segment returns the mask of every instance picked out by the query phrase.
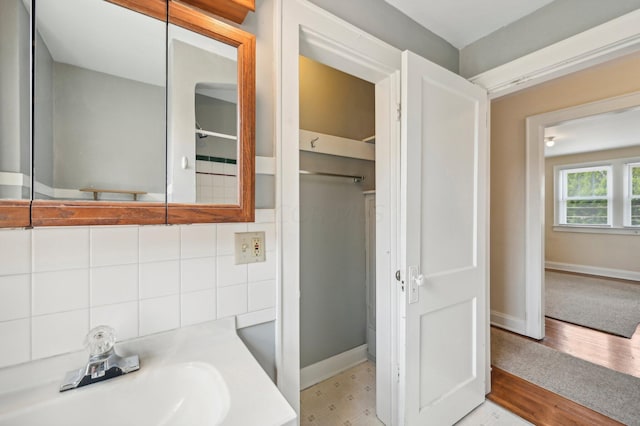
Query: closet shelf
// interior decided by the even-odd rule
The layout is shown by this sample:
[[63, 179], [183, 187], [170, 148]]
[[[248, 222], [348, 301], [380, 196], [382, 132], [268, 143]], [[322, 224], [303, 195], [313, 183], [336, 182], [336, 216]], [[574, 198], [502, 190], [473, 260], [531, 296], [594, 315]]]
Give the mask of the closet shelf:
[[311, 131], [299, 129], [299, 150], [305, 151], [359, 159], [371, 161], [375, 161], [375, 144], [353, 139], [345, 138]]

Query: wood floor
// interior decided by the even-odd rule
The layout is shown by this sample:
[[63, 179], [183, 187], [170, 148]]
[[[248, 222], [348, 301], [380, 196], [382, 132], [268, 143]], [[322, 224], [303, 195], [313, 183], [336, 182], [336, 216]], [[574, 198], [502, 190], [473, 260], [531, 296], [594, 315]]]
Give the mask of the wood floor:
[[[492, 392], [488, 395], [489, 399], [537, 425], [620, 425], [620, 423], [495, 367], [492, 368]], [[552, 319], [545, 318], [546, 337], [538, 343], [568, 354], [620, 372], [640, 377], [640, 325], [631, 340]]]

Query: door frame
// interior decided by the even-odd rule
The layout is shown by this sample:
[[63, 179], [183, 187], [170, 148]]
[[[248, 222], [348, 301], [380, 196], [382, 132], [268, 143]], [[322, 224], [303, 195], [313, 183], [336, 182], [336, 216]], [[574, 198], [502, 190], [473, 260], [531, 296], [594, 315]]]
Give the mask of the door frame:
[[640, 91], [627, 94], [527, 117], [526, 122], [526, 186], [525, 193], [526, 206], [525, 272], [526, 300], [525, 335], [537, 339], [541, 339], [545, 336], [544, 307], [545, 284], [544, 280], [545, 260], [545, 197], [554, 195], [545, 193], [545, 177], [544, 132], [546, 127], [557, 125], [567, 121], [604, 113], [640, 106]]
[[377, 411], [380, 418], [389, 425], [396, 423], [398, 382], [393, 379], [397, 373], [393, 365], [397, 365], [396, 335], [397, 303], [400, 287], [395, 285], [394, 272], [399, 266], [397, 243], [399, 208], [399, 173], [400, 123], [397, 117], [400, 99], [399, 72], [401, 65], [400, 51], [305, 0], [276, 0], [275, 14], [276, 72], [276, 183], [276, 221], [279, 238], [279, 259], [277, 269], [278, 290], [276, 316], [276, 362], [278, 387], [295, 411], [300, 415], [300, 344], [299, 340], [300, 320], [299, 300], [300, 296], [299, 154], [299, 55], [301, 54], [345, 72], [376, 84], [376, 205], [378, 221], [376, 227], [376, 287], [378, 304], [377, 309], [377, 349], [378, 377], [384, 377], [377, 384]]

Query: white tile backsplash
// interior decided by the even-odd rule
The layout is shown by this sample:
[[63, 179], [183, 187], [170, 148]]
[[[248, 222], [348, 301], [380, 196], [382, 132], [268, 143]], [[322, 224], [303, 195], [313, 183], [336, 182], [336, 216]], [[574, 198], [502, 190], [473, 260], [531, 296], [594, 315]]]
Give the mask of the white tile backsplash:
[[90, 313], [90, 329], [101, 325], [108, 325], [116, 330], [116, 337], [118, 341], [134, 338], [138, 336], [138, 301], [91, 308]]
[[119, 227], [93, 227], [90, 229], [91, 239], [91, 267], [128, 264], [138, 263], [138, 227], [133, 226]]
[[36, 316], [88, 308], [89, 304], [89, 269], [75, 269], [73, 270], [58, 271], [34, 273], [32, 279], [32, 315]]
[[38, 359], [82, 349], [84, 339], [89, 330], [89, 309], [32, 317], [32, 359]]
[[31, 335], [30, 330], [30, 319], [21, 319], [12, 321], [0, 322], [0, 340], [2, 343], [2, 348], [0, 351], [0, 368], [7, 366], [25, 362], [30, 360], [31, 343], [30, 340]]
[[[119, 340], [126, 339], [237, 314], [242, 327], [274, 319], [275, 298], [275, 210], [256, 210], [256, 224], [208, 224], [169, 226], [110, 226], [39, 228], [31, 230], [0, 230], [0, 367], [82, 349], [84, 338], [90, 327], [105, 324], [114, 327]], [[234, 255], [235, 232], [249, 231], [265, 231], [268, 262], [262, 264], [236, 265]]]
[[178, 260], [162, 262], [144, 263], [139, 265], [140, 273], [140, 299], [144, 299], [170, 295], [179, 293], [180, 289], [180, 264]]
[[139, 227], [139, 259], [140, 263], [178, 259], [180, 255], [180, 226], [170, 226], [158, 225], [156, 226], [145, 226]]
[[179, 313], [180, 309], [180, 299], [178, 295], [162, 297], [152, 299], [142, 300], [139, 302], [140, 316], [140, 328], [139, 326], [140, 335], [145, 335], [178, 328], [180, 325], [180, 317]]
[[216, 292], [215, 288], [210, 290], [200, 291], [190, 293], [182, 294], [181, 299], [181, 322], [182, 326], [195, 324], [216, 319]]
[[276, 301], [276, 280], [266, 280], [268, 281], [252, 282], [248, 283], [248, 311], [258, 311], [264, 309], [275, 307]]
[[242, 223], [238, 224], [229, 223], [227, 224], [219, 224], [217, 234], [217, 256], [230, 255], [234, 254], [235, 237], [235, 233], [242, 232], [247, 232], [247, 224]]
[[275, 263], [276, 254], [272, 252], [266, 252], [265, 255], [265, 262], [252, 263], [248, 264], [248, 281], [251, 282], [258, 281], [262, 281], [276, 278], [276, 261]]
[[0, 276], [0, 321], [5, 321], [23, 318], [27, 318], [30, 316], [31, 290], [31, 274], [23, 274], [21, 275]]
[[3, 230], [0, 230], [0, 275], [25, 274], [31, 272], [32, 253], [31, 230]]
[[181, 260], [181, 292], [189, 292], [208, 289], [215, 288], [216, 284], [216, 257], [208, 257], [206, 258], [185, 259]]
[[243, 264], [235, 265], [235, 255], [228, 256], [217, 256], [217, 286], [220, 287], [228, 286], [247, 282], [247, 265]]
[[41, 272], [85, 268], [89, 268], [89, 228], [83, 227], [58, 227], [54, 228], [37, 228], [32, 230], [33, 242], [33, 272]]
[[217, 288], [217, 318], [223, 318], [229, 316], [246, 313], [248, 310], [248, 303], [247, 284], [241, 284], [232, 286]]
[[205, 225], [185, 225], [180, 227], [181, 237], [181, 259], [204, 257], [212, 257], [216, 256], [216, 225], [212, 224], [207, 224]]
[[90, 306], [98, 306], [131, 301], [137, 301], [139, 296], [139, 264], [135, 264], [110, 266], [91, 268], [90, 273]]

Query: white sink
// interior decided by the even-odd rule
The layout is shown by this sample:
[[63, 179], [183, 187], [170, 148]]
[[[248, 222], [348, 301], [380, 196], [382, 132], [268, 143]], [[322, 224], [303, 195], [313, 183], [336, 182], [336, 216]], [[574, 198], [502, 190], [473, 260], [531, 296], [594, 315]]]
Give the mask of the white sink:
[[117, 378], [58, 394], [22, 409], [5, 412], [0, 415], [0, 426], [81, 425], [101, 426], [130, 425], [178, 426], [187, 425], [216, 425], [221, 424], [229, 411], [230, 401], [227, 385], [217, 369], [211, 365], [203, 362], [184, 362], [159, 366], [145, 371], [143, 363], [140, 370]]

